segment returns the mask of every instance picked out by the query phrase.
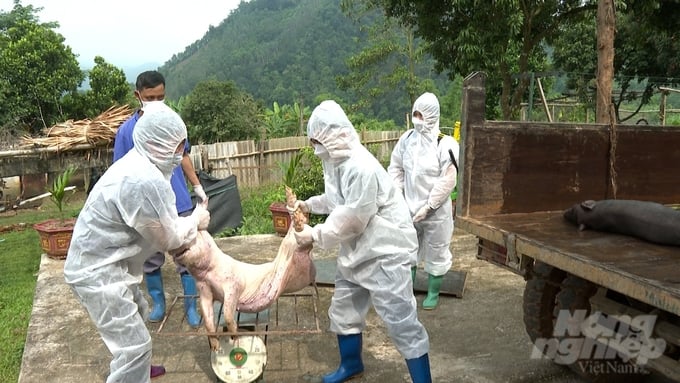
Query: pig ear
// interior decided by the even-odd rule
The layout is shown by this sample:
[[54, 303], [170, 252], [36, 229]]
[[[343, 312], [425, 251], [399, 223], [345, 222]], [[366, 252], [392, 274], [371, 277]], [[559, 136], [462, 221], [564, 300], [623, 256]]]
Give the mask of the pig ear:
[[581, 203], [581, 207], [585, 209], [586, 210], [591, 210], [595, 207], [596, 201], [592, 200], [587, 200]]

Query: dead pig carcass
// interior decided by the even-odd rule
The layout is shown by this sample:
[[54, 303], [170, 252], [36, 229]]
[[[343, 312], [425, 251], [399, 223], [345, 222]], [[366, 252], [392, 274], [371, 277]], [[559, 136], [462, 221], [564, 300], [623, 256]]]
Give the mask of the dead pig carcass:
[[[301, 230], [307, 219], [299, 208], [293, 215], [293, 222], [282, 242], [277, 255], [272, 261], [261, 264], [251, 264], [239, 261], [221, 251], [208, 231], [200, 231], [196, 241], [191, 247], [176, 257], [179, 262], [185, 265], [196, 281], [205, 328], [210, 333], [216, 333], [215, 315], [212, 302], [217, 301], [223, 302], [223, 312], [228, 332], [237, 333], [235, 317], [236, 311], [251, 313], [262, 311], [274, 303], [281, 294], [298, 291], [314, 283], [316, 275], [316, 270], [311, 257], [312, 247], [298, 247], [293, 230]], [[218, 336], [209, 336], [211, 347], [214, 351], [220, 349]], [[293, 207], [296, 200], [295, 195], [287, 188], [287, 205]]]

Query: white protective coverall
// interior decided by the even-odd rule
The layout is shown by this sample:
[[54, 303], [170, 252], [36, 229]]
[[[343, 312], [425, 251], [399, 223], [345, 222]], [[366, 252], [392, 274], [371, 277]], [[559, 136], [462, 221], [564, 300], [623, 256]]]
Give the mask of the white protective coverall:
[[312, 237], [316, 246], [327, 250], [339, 246], [334, 293], [329, 311], [331, 331], [344, 336], [363, 332], [370, 302], [385, 323], [389, 334], [399, 352], [406, 359], [418, 358], [429, 351], [429, 339], [426, 330], [417, 317], [417, 308], [410, 276], [410, 268], [415, 259], [417, 248], [417, 237], [403, 199], [382, 166], [368, 150], [363, 147], [353, 126], [340, 106], [332, 100], [321, 102], [313, 112], [308, 123], [308, 137], [321, 142], [315, 148], [315, 153], [322, 159], [325, 187], [324, 194], [310, 198], [305, 203], [312, 213], [329, 214], [325, 222], [312, 227]]
[[139, 120], [133, 133], [134, 148], [109, 168], [92, 189], [77, 219], [64, 268], [65, 279], [87, 311], [113, 357], [107, 382], [124, 382], [137, 383], [149, 381], [152, 349], [150, 334], [144, 322], [148, 313], [148, 305], [139, 288], [143, 273], [142, 266], [147, 256], [159, 250], [167, 251], [179, 248], [193, 241], [197, 234], [198, 219], [193, 216], [179, 218], [175, 206], [175, 198], [169, 180], [176, 160], [174, 153], [179, 143], [187, 137], [185, 125], [178, 115], [162, 103], [153, 103]]
[[[459, 154], [459, 145], [451, 136], [444, 136], [438, 141], [440, 130], [439, 125], [440, 107], [436, 96], [431, 93], [424, 93], [413, 104], [413, 113], [419, 111], [423, 117], [422, 121], [414, 120], [414, 129], [410, 129], [401, 136], [392, 153], [388, 172], [394, 180], [396, 185], [402, 190], [411, 214], [414, 218], [414, 224], [418, 233], [419, 242], [418, 261], [424, 261], [424, 271], [434, 276], [445, 275], [452, 265], [452, 255], [449, 248], [454, 227], [450, 195], [456, 185], [457, 171], [451, 160], [450, 150], [456, 160]], [[423, 219], [417, 222], [416, 216], [423, 208], [427, 213]]]

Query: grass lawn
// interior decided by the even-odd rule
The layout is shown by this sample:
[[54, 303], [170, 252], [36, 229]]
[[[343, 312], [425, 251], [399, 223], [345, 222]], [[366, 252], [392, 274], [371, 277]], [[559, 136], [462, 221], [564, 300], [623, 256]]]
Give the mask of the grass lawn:
[[[0, 233], [0, 264], [4, 266], [0, 275], [0, 382], [14, 382], [18, 381], [27, 328], [31, 313], [33, 298], [42, 250], [40, 249], [39, 237], [31, 225], [46, 219], [58, 216], [56, 208], [49, 200], [45, 199], [41, 207], [33, 209], [20, 209], [15, 212], [7, 212], [0, 214], [0, 227], [4, 228], [11, 225], [26, 224], [25, 230], [13, 230]], [[77, 213], [82, 205], [82, 199], [74, 195], [70, 204], [66, 208], [64, 213], [68, 216], [72, 216]]]
[[[32, 229], [31, 225], [46, 219], [58, 217], [57, 209], [48, 199], [44, 199], [41, 207], [33, 209], [21, 209], [14, 212], [0, 213], [0, 228], [21, 223], [26, 223], [26, 229], [4, 232], [0, 232], [0, 263], [4, 268], [0, 275], [0, 382], [14, 382], [18, 381], [27, 329], [32, 309], [33, 298], [42, 251], [40, 247], [38, 234]], [[240, 190], [244, 220], [242, 228], [230, 231], [230, 235], [245, 235], [275, 233], [268, 204], [281, 199], [277, 195], [275, 186]], [[85, 194], [81, 192], [71, 196], [65, 209], [65, 217], [75, 217], [84, 203]]]

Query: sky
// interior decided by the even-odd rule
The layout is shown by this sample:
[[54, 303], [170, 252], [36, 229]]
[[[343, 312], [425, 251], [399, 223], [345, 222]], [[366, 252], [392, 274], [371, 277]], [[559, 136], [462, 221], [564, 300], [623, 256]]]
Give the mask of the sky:
[[[109, 1], [87, 0], [20, 0], [23, 6], [31, 5], [44, 8], [36, 14], [41, 22], [57, 21], [61, 26], [56, 31], [65, 37], [65, 42], [77, 56], [82, 69], [88, 69], [94, 66], [94, 56], [101, 56], [109, 63], [120, 68], [142, 66], [152, 63], [160, 65], [166, 62], [175, 54], [184, 51], [185, 47], [202, 38], [211, 25], [218, 26], [242, 0], [181, 0], [177, 1], [159, 0], [117, 0]], [[0, 0], [0, 9], [3, 13], [11, 11], [14, 5], [14, 0]]]

